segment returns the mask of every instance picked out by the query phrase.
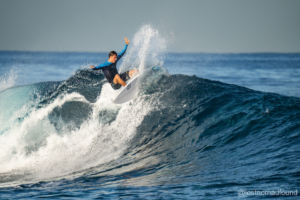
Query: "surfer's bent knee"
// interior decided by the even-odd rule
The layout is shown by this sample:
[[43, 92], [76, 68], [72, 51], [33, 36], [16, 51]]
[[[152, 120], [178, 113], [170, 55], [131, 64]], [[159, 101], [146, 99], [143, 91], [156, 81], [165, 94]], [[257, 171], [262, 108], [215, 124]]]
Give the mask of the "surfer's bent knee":
[[119, 74], [116, 74], [113, 80], [114, 83], [118, 84], [120, 82], [118, 81], [120, 78]]
[[114, 78], [115, 79], [120, 79], [120, 75], [118, 74], [116, 74]]

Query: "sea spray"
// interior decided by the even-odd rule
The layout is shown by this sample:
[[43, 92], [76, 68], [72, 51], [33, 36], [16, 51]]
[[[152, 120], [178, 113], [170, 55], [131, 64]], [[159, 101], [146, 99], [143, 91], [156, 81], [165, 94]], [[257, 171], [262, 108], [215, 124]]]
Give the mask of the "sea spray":
[[130, 69], [134, 68], [138, 68], [141, 72], [149, 68], [156, 66], [163, 66], [163, 60], [164, 54], [166, 50], [166, 42], [164, 38], [160, 35], [158, 30], [153, 28], [149, 25], [144, 25], [134, 36], [131, 42], [125, 55], [124, 60], [120, 68], [120, 72]]
[[16, 75], [15, 70], [12, 69], [10, 72], [5, 74], [0, 77], [0, 91], [2, 91], [6, 89], [14, 86], [17, 78], [18, 78], [17, 73]]

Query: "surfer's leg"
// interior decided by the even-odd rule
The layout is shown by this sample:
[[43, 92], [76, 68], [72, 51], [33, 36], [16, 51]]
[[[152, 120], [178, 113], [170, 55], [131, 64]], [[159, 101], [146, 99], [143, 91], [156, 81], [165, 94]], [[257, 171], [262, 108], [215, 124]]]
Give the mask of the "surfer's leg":
[[119, 75], [122, 80], [125, 81], [129, 80], [134, 74], [140, 72], [136, 69], [128, 71], [127, 71]]
[[126, 84], [121, 78], [119, 75], [120, 74], [116, 74], [113, 80], [114, 83], [117, 84], [121, 84], [122, 86], [126, 86]]
[[130, 70], [129, 73], [129, 77], [132, 77], [135, 73], [139, 73], [139, 70], [137, 69], [133, 69], [135, 70]]
[[122, 80], [126, 82], [126, 81], [130, 79], [129, 72], [130, 71], [127, 71], [119, 75]]

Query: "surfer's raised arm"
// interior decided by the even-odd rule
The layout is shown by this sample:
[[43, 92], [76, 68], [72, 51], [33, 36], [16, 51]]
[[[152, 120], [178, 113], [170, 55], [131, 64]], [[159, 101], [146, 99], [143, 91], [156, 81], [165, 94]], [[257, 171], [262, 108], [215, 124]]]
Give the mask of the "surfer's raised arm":
[[130, 42], [131, 41], [126, 38], [123, 39], [125, 39], [125, 43], [126, 43], [124, 47], [118, 55], [117, 57], [117, 61], [124, 55], [127, 49], [128, 45]]

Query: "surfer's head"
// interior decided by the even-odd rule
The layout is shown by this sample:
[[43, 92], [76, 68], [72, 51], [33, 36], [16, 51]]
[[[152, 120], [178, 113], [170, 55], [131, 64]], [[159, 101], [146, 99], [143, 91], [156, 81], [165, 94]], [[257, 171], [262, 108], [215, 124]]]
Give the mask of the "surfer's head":
[[112, 63], [115, 63], [117, 59], [117, 53], [115, 51], [111, 51], [109, 54], [109, 58], [108, 61]]

